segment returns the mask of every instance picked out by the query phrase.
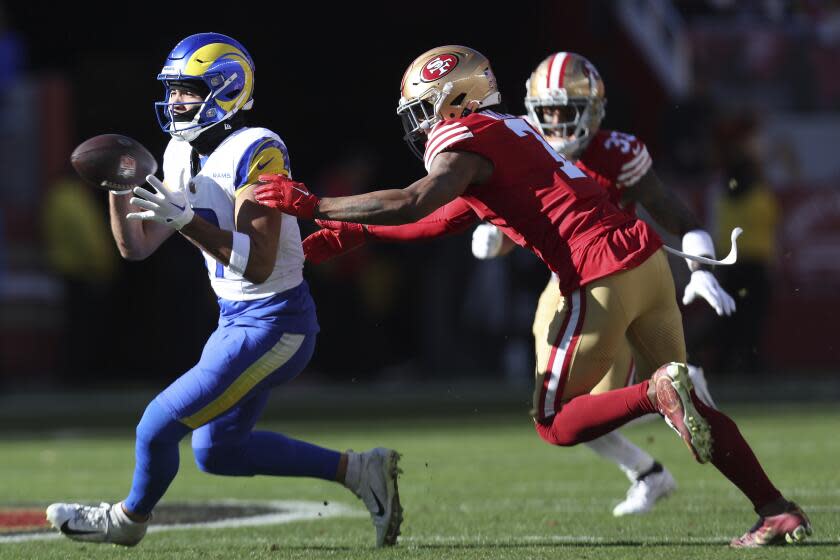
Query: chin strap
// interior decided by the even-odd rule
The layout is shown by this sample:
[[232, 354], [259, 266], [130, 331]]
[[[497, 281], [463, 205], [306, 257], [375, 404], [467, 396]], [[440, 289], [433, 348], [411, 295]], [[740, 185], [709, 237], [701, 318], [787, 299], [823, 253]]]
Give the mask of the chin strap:
[[480, 107], [487, 107], [500, 104], [502, 99], [500, 91], [495, 93], [491, 94], [484, 98], [480, 103]]

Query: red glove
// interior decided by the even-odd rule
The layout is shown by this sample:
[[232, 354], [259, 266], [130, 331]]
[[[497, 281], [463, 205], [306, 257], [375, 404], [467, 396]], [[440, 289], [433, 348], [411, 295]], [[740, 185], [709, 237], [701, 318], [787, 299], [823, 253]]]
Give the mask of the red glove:
[[276, 209], [287, 214], [307, 219], [313, 219], [316, 208], [319, 202], [319, 198], [309, 192], [305, 185], [282, 175], [259, 175], [259, 180], [263, 183], [255, 189], [255, 197], [260, 204]]
[[306, 260], [314, 264], [319, 264], [349, 251], [366, 243], [367, 237], [366, 231], [363, 225], [355, 223], [324, 220], [315, 220], [322, 229], [306, 237], [303, 241], [303, 248]]

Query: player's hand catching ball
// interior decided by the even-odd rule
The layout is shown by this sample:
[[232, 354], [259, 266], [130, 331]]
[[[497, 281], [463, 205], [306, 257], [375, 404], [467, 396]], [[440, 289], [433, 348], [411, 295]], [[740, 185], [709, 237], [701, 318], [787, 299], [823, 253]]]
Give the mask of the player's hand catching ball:
[[146, 180], [158, 193], [154, 193], [142, 187], [134, 187], [133, 192], [134, 196], [128, 202], [145, 210], [141, 212], [135, 212], [127, 214], [126, 218], [130, 220], [148, 220], [157, 222], [179, 230], [192, 221], [194, 212], [187, 200], [186, 195], [183, 191], [171, 192], [155, 175], [147, 175]]
[[255, 189], [255, 198], [261, 204], [279, 210], [284, 213], [306, 219], [313, 219], [319, 198], [308, 191], [304, 184], [293, 180], [283, 175], [268, 174], [259, 176], [259, 180], [263, 183]]

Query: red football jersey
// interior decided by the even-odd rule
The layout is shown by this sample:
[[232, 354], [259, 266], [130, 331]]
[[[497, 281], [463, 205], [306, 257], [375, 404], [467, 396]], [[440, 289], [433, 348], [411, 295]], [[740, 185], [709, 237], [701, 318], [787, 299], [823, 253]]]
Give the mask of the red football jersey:
[[469, 186], [461, 197], [481, 219], [497, 226], [516, 243], [534, 252], [559, 277], [561, 291], [567, 295], [582, 285], [615, 272], [632, 268], [642, 262], [661, 246], [661, 240], [646, 224], [622, 211], [611, 202], [608, 192], [576, 166], [555, 152], [540, 134], [522, 118], [486, 111], [438, 124], [431, 130], [426, 146], [424, 161], [428, 171], [435, 157], [443, 151], [462, 151], [475, 153], [490, 161], [495, 169], [486, 184]]
[[623, 205], [621, 201], [623, 189], [630, 187], [636, 183], [651, 169], [652, 161], [644, 143], [632, 135], [616, 131], [600, 130], [592, 139], [575, 164], [608, 191], [613, 203], [635, 214], [635, 204]]

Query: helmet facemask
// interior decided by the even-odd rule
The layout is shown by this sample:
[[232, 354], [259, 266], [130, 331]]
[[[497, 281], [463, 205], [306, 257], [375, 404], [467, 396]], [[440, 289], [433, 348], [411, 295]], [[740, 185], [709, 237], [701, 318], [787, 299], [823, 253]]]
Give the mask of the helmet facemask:
[[[223, 76], [210, 74], [205, 76], [208, 82], [220, 84], [214, 89], [209, 89], [204, 78], [197, 79], [167, 80], [163, 79], [165, 91], [164, 101], [155, 103], [159, 125], [175, 138], [190, 142], [196, 139], [201, 133], [222, 122], [229, 119], [239, 110], [248, 110], [253, 103], [252, 99], [244, 103], [244, 99], [230, 111], [226, 112], [216, 103], [217, 98], [229, 97], [234, 98], [239, 94], [238, 90], [231, 93], [224, 92], [237, 77], [235, 73], [226, 80]], [[202, 101], [173, 103], [169, 101], [171, 90], [180, 88], [201, 95], [210, 90]], [[175, 112], [175, 106], [184, 106], [188, 107], [187, 111]]]
[[[192, 140], [204, 130], [201, 123], [204, 112], [212, 93], [202, 79], [185, 80], [163, 80], [164, 90], [164, 100], [155, 104], [159, 124], [173, 136], [188, 141]], [[185, 101], [171, 102], [171, 91], [179, 89], [203, 98], [201, 101]], [[187, 110], [179, 111], [175, 108], [186, 107]]]
[[543, 135], [551, 146], [562, 155], [571, 159], [577, 159], [586, 147], [599, 128], [604, 115], [603, 101], [584, 98], [577, 98], [569, 99], [561, 95], [548, 98], [526, 98], [525, 103], [529, 117], [533, 122], [539, 125]]
[[401, 98], [397, 111], [406, 133], [403, 137], [410, 149], [418, 158], [422, 159], [425, 150], [426, 136], [433, 126], [444, 119], [439, 115], [443, 103], [452, 87], [451, 82], [444, 85], [442, 93], [436, 88], [431, 88], [418, 97], [406, 100]]

